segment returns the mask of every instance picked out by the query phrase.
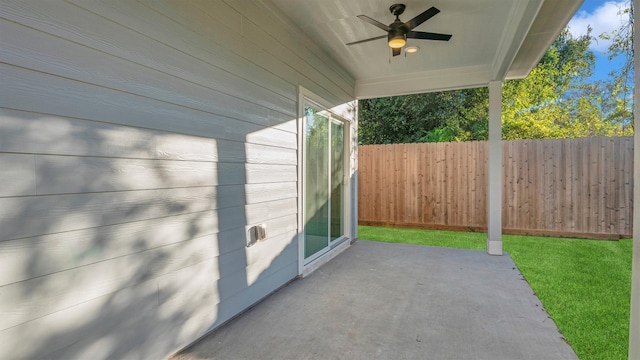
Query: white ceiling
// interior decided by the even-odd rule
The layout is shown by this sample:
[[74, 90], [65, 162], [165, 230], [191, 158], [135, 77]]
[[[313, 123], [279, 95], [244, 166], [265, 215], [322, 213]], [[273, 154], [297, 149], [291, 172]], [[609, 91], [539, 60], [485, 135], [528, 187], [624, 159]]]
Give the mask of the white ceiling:
[[362, 13], [385, 24], [393, 23], [394, 17], [388, 10], [395, 0], [272, 0], [280, 9], [287, 16], [313, 40], [356, 78], [356, 97], [363, 98], [405, 94], [486, 85], [489, 81], [526, 76], [582, 3], [582, 0], [405, 0], [407, 8], [400, 18], [405, 22], [432, 6], [442, 11], [419, 26], [414, 30], [453, 34], [449, 42], [409, 39], [407, 46], [415, 45], [421, 47], [417, 53], [393, 57], [385, 39], [349, 46], [343, 44], [376, 36], [387, 35], [384, 31], [356, 17]]

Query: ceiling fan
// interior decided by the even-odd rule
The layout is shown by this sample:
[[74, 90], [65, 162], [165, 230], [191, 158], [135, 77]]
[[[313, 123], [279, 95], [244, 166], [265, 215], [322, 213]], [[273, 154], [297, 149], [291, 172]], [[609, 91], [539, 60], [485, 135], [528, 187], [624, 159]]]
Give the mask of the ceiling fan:
[[390, 6], [389, 10], [396, 17], [395, 21], [388, 26], [365, 15], [358, 15], [357, 17], [387, 32], [387, 35], [380, 36], [363, 40], [348, 43], [345, 45], [353, 45], [380, 39], [387, 37], [389, 47], [391, 47], [393, 56], [400, 55], [402, 47], [406, 46], [407, 38], [427, 40], [449, 41], [452, 35], [448, 34], [433, 33], [429, 32], [414, 31], [412, 30], [441, 11], [436, 8], [432, 7], [406, 22], [402, 22], [399, 17], [404, 11], [406, 7], [404, 4], [395, 4]]

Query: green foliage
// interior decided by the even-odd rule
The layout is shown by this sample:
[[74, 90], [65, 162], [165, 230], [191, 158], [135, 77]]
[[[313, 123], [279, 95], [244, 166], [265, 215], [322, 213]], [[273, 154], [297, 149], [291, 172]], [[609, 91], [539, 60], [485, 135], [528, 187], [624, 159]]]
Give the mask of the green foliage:
[[376, 144], [416, 142], [425, 135], [428, 130], [435, 127], [435, 120], [432, 114], [437, 111], [436, 106], [431, 94], [412, 95], [363, 100], [359, 101], [359, 140], [361, 144]]
[[421, 138], [419, 142], [436, 142], [463, 141], [484, 140], [488, 138], [488, 88], [474, 88], [454, 91], [434, 93], [438, 95], [438, 102], [441, 107], [437, 127], [427, 132], [426, 136]]
[[[503, 247], [510, 255], [566, 339], [581, 360], [626, 359], [628, 346], [630, 303], [632, 240], [604, 241], [543, 237], [503, 235]], [[359, 238], [378, 241], [481, 250], [486, 249], [486, 234], [412, 229], [405, 229], [359, 226]]]
[[618, 86], [613, 82], [598, 81], [593, 83], [583, 84], [573, 95], [572, 101], [566, 103], [565, 105], [570, 117], [567, 120], [572, 123], [567, 125], [567, 137], [604, 136], [629, 136], [633, 134], [632, 119], [632, 113], [624, 109], [628, 106], [625, 99], [619, 97], [613, 87]]
[[609, 80], [605, 87], [609, 95], [605, 100], [603, 107], [607, 109], [608, 122], [616, 123], [628, 130], [632, 129], [633, 121], [633, 97], [634, 75], [633, 26], [633, 13], [634, 9], [633, 5], [633, 1], [629, 1], [627, 7], [619, 10], [622, 21], [620, 27], [610, 33], [599, 34], [599, 38], [606, 40], [612, 40], [608, 50], [610, 60], [618, 57], [622, 57], [624, 61], [623, 66], [612, 71], [609, 75]]
[[488, 90], [483, 88], [445, 92], [439, 92], [402, 96], [359, 100], [359, 144], [377, 144], [423, 142], [480, 140], [485, 139], [488, 133]]
[[574, 101], [580, 99], [567, 96], [568, 92], [579, 87], [585, 78], [590, 76], [595, 62], [595, 55], [588, 50], [591, 39], [589, 34], [575, 39], [565, 29], [554, 42], [538, 64], [525, 79], [506, 81], [503, 87], [503, 139], [532, 139], [573, 137], [571, 129], [575, 123], [571, 109], [571, 105]]

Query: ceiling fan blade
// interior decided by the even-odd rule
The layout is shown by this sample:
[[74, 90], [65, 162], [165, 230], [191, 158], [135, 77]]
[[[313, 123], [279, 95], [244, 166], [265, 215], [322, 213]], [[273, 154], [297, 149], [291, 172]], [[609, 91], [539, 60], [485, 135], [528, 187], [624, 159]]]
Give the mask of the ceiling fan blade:
[[412, 30], [413, 29], [440, 12], [441, 11], [434, 7], [432, 7], [408, 21], [404, 24], [408, 31]]
[[400, 55], [401, 53], [401, 48], [392, 48], [392, 53], [394, 57]]
[[367, 42], [384, 38], [387, 38], [387, 35], [384, 35], [380, 36], [363, 40], [353, 42], [345, 44], [346, 45], [353, 45], [362, 43]]
[[384, 24], [365, 15], [358, 15], [357, 17], [387, 32], [391, 30], [390, 27]]
[[435, 33], [427, 32], [411, 31], [407, 33], [407, 38], [411, 38], [428, 40], [432, 40], [449, 41], [452, 36], [453, 35], [447, 34]]

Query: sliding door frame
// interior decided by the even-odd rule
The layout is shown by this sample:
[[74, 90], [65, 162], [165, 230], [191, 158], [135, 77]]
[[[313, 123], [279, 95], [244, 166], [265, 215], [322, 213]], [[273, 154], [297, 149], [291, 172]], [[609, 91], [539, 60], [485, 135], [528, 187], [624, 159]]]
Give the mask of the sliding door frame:
[[[350, 173], [350, 150], [352, 146], [351, 121], [333, 111], [327, 101], [299, 85], [298, 90], [298, 117], [297, 121], [298, 139], [298, 258], [298, 273], [305, 276], [326, 261], [320, 261], [325, 258], [329, 259], [350, 245], [352, 215]], [[343, 126], [343, 189], [342, 193], [343, 201], [342, 207], [343, 235], [335, 240], [330, 239], [331, 235], [329, 230], [328, 246], [305, 260], [305, 250], [306, 189], [305, 174], [306, 170], [305, 137], [305, 108], [307, 104], [328, 117], [328, 125], [330, 135], [332, 121], [339, 121]], [[329, 148], [332, 143], [329, 139]], [[328, 176], [331, 177], [331, 171]]]

